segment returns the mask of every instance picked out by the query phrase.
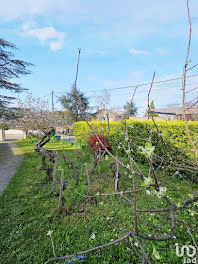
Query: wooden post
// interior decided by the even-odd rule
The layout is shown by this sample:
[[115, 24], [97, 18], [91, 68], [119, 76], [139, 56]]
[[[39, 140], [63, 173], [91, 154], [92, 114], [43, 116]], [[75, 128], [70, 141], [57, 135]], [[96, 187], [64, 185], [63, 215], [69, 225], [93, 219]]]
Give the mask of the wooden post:
[[[142, 254], [142, 264], [148, 263], [147, 262], [145, 258], [145, 256], [146, 255]], [[143, 241], [142, 246], [145, 251], [145, 239], [143, 239]]]
[[27, 135], [27, 131], [23, 131], [23, 139], [26, 139]]
[[106, 116], [107, 116], [108, 128], [108, 138], [109, 140], [110, 127], [109, 117], [109, 113], [107, 113]]
[[4, 129], [0, 129], [0, 141], [5, 141], [5, 130]]
[[77, 145], [77, 141], [75, 139], [76, 145], [76, 160], [78, 160], [78, 152]]
[[59, 209], [61, 209], [63, 203], [62, 200], [62, 196], [64, 184], [64, 170], [62, 170], [61, 173], [60, 190], [59, 195]]
[[99, 161], [101, 161], [101, 148], [99, 146]]
[[116, 167], [115, 180], [115, 191], [118, 191], [118, 187], [119, 175], [119, 165], [117, 161], [116, 163]]
[[86, 172], [87, 176], [88, 183], [89, 189], [91, 186], [90, 179], [88, 170], [87, 163], [85, 163]]
[[75, 177], [76, 185], [80, 184], [79, 183], [79, 176], [80, 172], [81, 171], [77, 170], [75, 172]]
[[63, 151], [63, 159], [66, 165], [68, 164], [67, 158], [64, 150]]
[[56, 179], [56, 172], [58, 157], [58, 152], [56, 152], [54, 165], [53, 176], [53, 189], [54, 189], [55, 184], [57, 180]]

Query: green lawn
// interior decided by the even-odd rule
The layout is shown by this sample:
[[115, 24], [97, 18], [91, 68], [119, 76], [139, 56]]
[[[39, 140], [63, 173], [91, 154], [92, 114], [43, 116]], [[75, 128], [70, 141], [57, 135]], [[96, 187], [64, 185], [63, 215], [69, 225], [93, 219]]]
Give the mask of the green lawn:
[[[133, 214], [133, 209], [121, 196], [98, 197], [92, 199], [79, 196], [77, 192], [87, 195], [88, 189], [84, 163], [87, 162], [90, 169], [93, 158], [87, 150], [78, 148], [81, 153], [80, 159], [76, 160], [76, 151], [74, 146], [53, 140], [45, 146], [59, 152], [58, 178], [60, 178], [61, 169], [64, 168], [68, 186], [64, 193], [65, 201], [63, 211], [58, 212], [58, 197], [54, 196], [52, 189], [52, 183], [45, 182], [45, 174], [41, 169], [41, 157], [33, 151], [34, 144], [27, 140], [23, 140], [16, 143], [24, 153], [24, 159], [17, 172], [0, 198], [0, 263], [7, 264], [39, 264], [43, 263], [53, 256], [50, 238], [46, 235], [49, 230], [53, 231], [52, 237], [54, 241], [56, 254], [58, 256], [71, 254], [103, 244], [122, 236], [116, 232], [115, 227], [133, 230], [132, 223], [134, 219]], [[178, 258], [175, 253], [175, 243], [182, 245], [193, 245], [192, 239], [184, 224], [179, 223], [176, 229], [175, 238], [168, 241], [158, 242], [146, 241], [146, 250], [149, 256], [152, 256], [156, 263], [182, 263], [182, 258]], [[122, 243], [101, 250], [86, 254], [84, 263], [90, 264], [95, 263], [121, 263], [142, 263], [127, 243]], [[164, 235], [170, 231], [170, 221], [167, 213], [153, 215], [146, 213], [139, 214], [140, 232], [146, 234]], [[97, 168], [96, 172], [90, 177], [92, 194], [101, 193], [109, 193], [114, 191], [114, 183], [112, 174], [108, 167], [110, 160], [104, 160]], [[174, 203], [187, 199], [192, 191], [184, 181], [177, 177], [166, 180], [167, 194]], [[196, 240], [198, 239], [197, 216], [196, 212], [198, 202], [183, 210], [177, 210], [176, 219], [185, 220]], [[145, 192], [139, 192], [137, 196], [138, 209], [166, 207], [166, 201], [147, 196]], [[122, 168], [119, 186], [120, 191], [132, 189], [130, 175]], [[72, 171], [63, 164], [62, 155], [62, 148], [64, 148], [68, 158], [74, 162]], [[159, 171], [158, 176], [161, 182], [167, 177], [166, 171]], [[154, 245], [161, 257], [159, 261], [152, 254]], [[76, 186], [75, 178], [77, 169], [80, 171], [80, 181]], [[149, 167], [140, 165], [141, 169], [147, 174]], [[129, 242], [139, 250], [136, 246], [134, 240], [130, 237]], [[140, 187], [141, 182], [138, 177], [135, 184]], [[132, 195], [128, 193], [127, 197], [132, 200]], [[96, 239], [90, 239], [94, 232]], [[58, 193], [59, 184], [55, 188]], [[64, 263], [59, 260], [59, 264]]]

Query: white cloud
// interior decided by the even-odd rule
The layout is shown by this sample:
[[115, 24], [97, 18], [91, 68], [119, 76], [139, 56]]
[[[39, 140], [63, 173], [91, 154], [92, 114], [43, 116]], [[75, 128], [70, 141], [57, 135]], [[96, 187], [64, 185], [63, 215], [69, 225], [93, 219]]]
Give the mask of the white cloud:
[[52, 0], [41, 0], [43, 1], [37, 0], [14, 0], [16, 1], [11, 0], [3, 1], [5, 0], [0, 0], [1, 9], [0, 10], [0, 18], [6, 21], [12, 20], [26, 15], [30, 16], [38, 14], [42, 14], [47, 11], [51, 9], [55, 6], [55, 2]]
[[129, 53], [137, 55], [148, 55], [151, 53], [149, 51], [145, 50], [140, 50], [132, 48], [130, 50], [129, 48]]
[[[175, 38], [178, 33], [188, 22], [187, 18], [186, 1], [176, 0], [157, 1], [155, 0], [148, 1], [142, 0], [137, 1], [133, 0], [126, 0], [124, 4], [120, 1], [109, 0], [109, 1], [76, 0], [72, 1], [66, 0], [10, 0], [0, 0], [0, 22], [18, 19], [22, 20], [27, 18], [39, 19], [39, 21], [49, 21], [53, 23], [61, 23], [64, 25], [80, 25], [86, 22], [87, 30], [87, 34], [90, 33], [90, 26], [95, 28], [92, 33], [93, 37], [98, 40], [103, 39], [106, 41], [108, 38], [109, 47], [113, 46], [111, 42], [115, 44], [121, 42], [125, 44], [133, 43], [137, 44], [153, 33], [161, 33], [163, 30], [163, 34], [168, 37]], [[190, 0], [191, 17], [196, 17], [198, 12], [198, 0]]]
[[[72, 15], [75, 21], [80, 14], [82, 19], [91, 19], [96, 24], [103, 24], [108, 18], [111, 22], [115, 18], [119, 23], [123, 21], [127, 22], [136, 21], [136, 26], [143, 22], [146, 26], [150, 21], [158, 24], [171, 23], [177, 20], [183, 20], [184, 17], [187, 17], [186, 6], [186, 1], [176, 0], [157, 1], [155, 0], [148, 1], [142, 0], [137, 1], [133, 0], [126, 0], [124, 4], [120, 1], [109, 0], [109, 1], [76, 0], [72, 1], [66, 0], [26, 0], [0, 0], [1, 9], [0, 10], [0, 17], [6, 20], [10, 20], [21, 17], [26, 15], [30, 16], [53, 13], [56, 14], [58, 10], [65, 15], [65, 19], [71, 19]], [[191, 16], [197, 16], [198, 8], [197, 0], [190, 0]], [[131, 24], [128, 23], [130, 29]], [[113, 6], [113, 12], [111, 11]]]
[[49, 44], [50, 48], [52, 51], [56, 51], [62, 49], [63, 41], [59, 40], [60, 41], [52, 42]]
[[28, 37], [36, 37], [40, 42], [43, 45], [48, 41], [49, 46], [52, 51], [56, 51], [62, 49], [63, 43], [64, 43], [64, 39], [66, 34], [64, 32], [60, 32], [55, 29], [54, 27], [50, 26], [51, 27], [37, 28], [31, 28], [31, 26], [32, 24], [27, 23], [22, 25], [23, 32], [22, 35]]
[[25, 23], [23, 23], [21, 27], [23, 31], [25, 31], [36, 26], [36, 23], [33, 21], [29, 21]]
[[156, 49], [157, 53], [159, 53], [161, 55], [166, 55], [168, 52], [168, 50], [164, 48], [158, 48]]

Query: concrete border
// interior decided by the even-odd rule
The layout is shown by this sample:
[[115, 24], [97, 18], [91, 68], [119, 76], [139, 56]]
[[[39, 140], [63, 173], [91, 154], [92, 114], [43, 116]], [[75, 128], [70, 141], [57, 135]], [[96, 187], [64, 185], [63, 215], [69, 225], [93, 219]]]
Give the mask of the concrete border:
[[6, 141], [0, 143], [0, 194], [5, 190], [9, 182], [14, 175], [18, 167], [23, 159], [23, 154], [21, 150], [19, 149], [17, 145], [11, 142], [6, 142]]

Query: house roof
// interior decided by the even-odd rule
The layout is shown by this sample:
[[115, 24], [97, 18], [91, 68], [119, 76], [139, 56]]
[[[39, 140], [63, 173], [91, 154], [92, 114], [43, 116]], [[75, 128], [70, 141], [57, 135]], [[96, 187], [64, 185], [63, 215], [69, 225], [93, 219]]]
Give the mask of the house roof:
[[[163, 108], [155, 109], [149, 112], [154, 113], [160, 114], [175, 115], [183, 115], [183, 109], [180, 105], [180, 107], [173, 107]], [[190, 106], [186, 106], [185, 109], [185, 113], [188, 114], [195, 115], [193, 114], [198, 114], [198, 106], [193, 106], [195, 107]]]
[[114, 115], [121, 116], [123, 115], [121, 114], [120, 114], [112, 110], [104, 109], [102, 109], [94, 113], [95, 115], [101, 113], [102, 112], [106, 112]]

